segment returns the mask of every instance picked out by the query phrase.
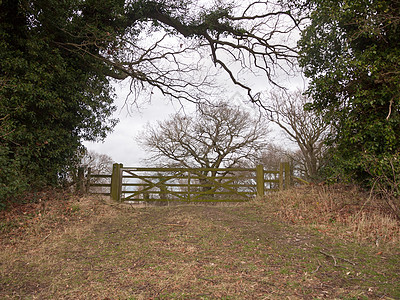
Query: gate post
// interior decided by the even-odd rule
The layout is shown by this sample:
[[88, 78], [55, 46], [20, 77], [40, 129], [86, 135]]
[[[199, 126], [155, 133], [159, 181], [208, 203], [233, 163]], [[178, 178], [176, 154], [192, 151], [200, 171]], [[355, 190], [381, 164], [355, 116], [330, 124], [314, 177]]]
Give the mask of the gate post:
[[264, 172], [263, 165], [257, 165], [256, 168], [256, 177], [257, 191], [257, 195], [258, 197], [262, 197], [264, 194]]
[[84, 193], [84, 169], [83, 167], [79, 167], [78, 169], [77, 178], [77, 184], [76, 188], [79, 193]]
[[283, 185], [284, 181], [283, 173], [284, 169], [284, 163], [282, 162], [280, 162], [279, 171], [279, 190], [282, 191], [284, 187]]
[[122, 185], [122, 170], [123, 164], [114, 163], [113, 165], [113, 169], [111, 179], [111, 198], [116, 201], [120, 201], [121, 199]]
[[191, 200], [191, 173], [189, 169], [188, 172], [188, 184], [187, 191], [188, 193], [187, 202], [190, 202]]
[[86, 191], [85, 189], [86, 194], [89, 194], [91, 181], [91, 169], [89, 166], [88, 168], [86, 180], [86, 185], [85, 183]]
[[285, 162], [284, 164], [285, 170], [285, 189], [289, 189], [291, 185], [291, 171], [290, 164], [289, 162]]
[[282, 162], [280, 163], [279, 178], [279, 188], [280, 190], [287, 189], [291, 186], [291, 176], [290, 163], [288, 162]]

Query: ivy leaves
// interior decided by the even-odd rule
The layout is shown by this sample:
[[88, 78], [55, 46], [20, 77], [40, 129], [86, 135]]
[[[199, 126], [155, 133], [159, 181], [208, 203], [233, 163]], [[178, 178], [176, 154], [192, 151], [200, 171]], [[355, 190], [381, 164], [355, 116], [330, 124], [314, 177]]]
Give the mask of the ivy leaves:
[[353, 1], [312, 1], [311, 24], [304, 31], [299, 45], [301, 52], [300, 64], [305, 68], [306, 76], [312, 80], [308, 92], [314, 97], [313, 109], [325, 115], [325, 120], [336, 126], [336, 133], [330, 143], [336, 146], [334, 150], [340, 166], [349, 174], [355, 175], [360, 180], [369, 178], [361, 158], [366, 153], [375, 157], [386, 157], [400, 148], [400, 31], [398, 24], [400, 19], [400, 1], [388, 1], [384, 0], [368, 1], [361, 0]]

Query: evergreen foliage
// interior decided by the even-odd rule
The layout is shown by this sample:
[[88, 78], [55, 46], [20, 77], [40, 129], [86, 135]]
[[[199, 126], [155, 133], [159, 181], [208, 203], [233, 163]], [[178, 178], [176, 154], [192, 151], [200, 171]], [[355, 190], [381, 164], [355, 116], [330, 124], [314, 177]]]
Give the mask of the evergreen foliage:
[[[354, 1], [320, 0], [313, 0], [308, 3], [311, 7], [311, 22], [303, 32], [299, 44], [301, 52], [300, 62], [305, 71], [305, 75], [312, 80], [308, 91], [314, 100], [312, 108], [325, 116], [326, 121], [333, 125], [335, 132], [330, 138], [330, 144], [333, 151], [332, 170], [338, 174], [344, 174], [365, 183], [376, 181], [376, 175], [370, 172], [386, 162], [396, 160], [400, 149], [400, 0], [358, 0]], [[389, 169], [399, 174], [400, 169]], [[376, 164], [376, 166], [368, 165], [368, 162]]]
[[102, 139], [111, 130], [116, 121], [108, 119], [113, 111], [113, 91], [107, 78], [98, 70], [104, 67], [96, 60], [90, 59], [90, 56], [71, 52], [58, 45], [59, 41], [65, 42], [77, 38], [67, 34], [67, 27], [78, 26], [71, 16], [71, 6], [75, 1], [64, 1], [60, 6], [58, 1], [49, 1], [3, 0], [0, 5], [0, 118], [1, 122], [0, 133], [0, 198], [15, 195], [15, 191], [21, 191], [28, 186], [35, 188], [57, 183], [60, 176], [72, 162], [75, 152], [82, 147], [81, 141]]

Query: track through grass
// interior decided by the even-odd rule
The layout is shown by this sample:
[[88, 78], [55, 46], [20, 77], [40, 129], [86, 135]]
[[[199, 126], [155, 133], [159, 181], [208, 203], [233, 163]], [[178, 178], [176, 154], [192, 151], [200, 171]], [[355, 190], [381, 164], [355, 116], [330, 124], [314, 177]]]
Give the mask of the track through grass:
[[209, 205], [188, 205], [184, 206], [132, 208], [128, 206], [116, 206], [91, 198], [71, 203], [68, 221], [50, 231], [43, 229], [22, 236], [10, 242], [3, 235], [0, 258], [0, 299], [216, 299], [400, 299], [400, 252], [398, 248], [381, 251], [373, 247], [328, 237], [315, 230], [283, 223], [261, 202], [227, 206]]

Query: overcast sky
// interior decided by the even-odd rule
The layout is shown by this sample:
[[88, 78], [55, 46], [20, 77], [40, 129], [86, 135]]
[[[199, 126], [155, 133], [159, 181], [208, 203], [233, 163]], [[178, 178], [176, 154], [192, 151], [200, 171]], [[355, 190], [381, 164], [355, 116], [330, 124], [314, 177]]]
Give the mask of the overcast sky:
[[[147, 154], [137, 145], [136, 138], [144, 128], [147, 122], [154, 124], [159, 120], [164, 120], [170, 115], [182, 110], [183, 108], [181, 104], [173, 102], [160, 96], [154, 97], [151, 103], [144, 103], [139, 107], [126, 103], [126, 98], [129, 88], [124, 84], [115, 84], [117, 94], [117, 98], [115, 103], [117, 107], [117, 111], [115, 112], [113, 117], [119, 119], [119, 123], [115, 127], [113, 132], [102, 142], [92, 143], [94, 142], [84, 142], [85, 146], [90, 150], [111, 156], [114, 161], [132, 167], [143, 166], [143, 160]], [[190, 111], [192, 105], [186, 103], [185, 110]]]
[[[129, 85], [127, 81], [121, 83], [115, 84], [117, 97], [115, 103], [118, 108], [114, 115], [119, 121], [114, 130], [103, 142], [93, 143], [85, 142], [84, 144], [88, 149], [111, 156], [114, 161], [132, 167], [145, 166], [143, 159], [146, 158], [146, 154], [139, 146], [136, 141], [136, 138], [144, 128], [147, 122], [154, 124], [159, 120], [163, 120], [169, 117], [170, 115], [183, 110], [187, 113], [194, 110], [194, 105], [190, 103], [180, 103], [176, 101], [168, 99], [155, 91], [151, 103], [140, 104], [140, 108], [133, 106], [126, 105], [126, 97], [129, 92]], [[221, 93], [217, 98], [208, 100], [225, 100], [236, 105], [242, 105], [247, 109], [251, 109], [247, 96], [246, 91], [233, 84], [226, 73], [222, 72], [214, 80], [222, 87], [217, 90]], [[235, 62], [228, 64], [232, 71], [253, 88], [255, 92], [270, 90], [271, 88], [265, 75], [259, 74], [251, 74], [243, 73], [240, 66], [240, 62]], [[304, 88], [305, 84], [303, 78], [299, 75], [295, 77], [289, 77], [282, 72], [278, 70], [274, 79], [281, 85], [291, 90], [298, 88]], [[299, 35], [295, 31], [285, 37], [282, 43], [295, 45]], [[200, 66], [206, 68], [215, 68], [207, 53], [201, 61]], [[284, 140], [277, 131], [272, 137], [274, 143], [282, 144]], [[164, 43], [170, 43], [171, 47], [181, 44], [174, 39], [168, 38]], [[150, 38], [153, 40], [158, 36], [154, 36]], [[187, 55], [184, 59], [188, 59]]]
[[[155, 124], [159, 120], [163, 120], [176, 112], [189, 113], [195, 109], [193, 104], [189, 103], [180, 103], [166, 98], [161, 95], [156, 94], [150, 103], [144, 103], [138, 107], [126, 104], [126, 96], [129, 91], [128, 86], [123, 83], [115, 84], [117, 97], [115, 103], [118, 109], [114, 114], [114, 118], [118, 118], [119, 122], [112, 133], [102, 142], [93, 143], [88, 141], [84, 143], [87, 148], [94, 151], [111, 156], [114, 161], [130, 167], [146, 166], [143, 160], [146, 156], [146, 152], [137, 145], [136, 139], [147, 123]], [[225, 84], [225, 91], [222, 97], [236, 105], [242, 105], [247, 109], [252, 109], [248, 101], [244, 91], [234, 86], [230, 81], [226, 79]], [[282, 83], [291, 90], [304, 87], [304, 80], [300, 77], [290, 79], [286, 77], [282, 77]], [[285, 139], [277, 128], [271, 135], [271, 139], [274, 143], [281, 144], [285, 144]], [[260, 85], [265, 81], [259, 79]], [[259, 85], [258, 89], [263, 89]]]

